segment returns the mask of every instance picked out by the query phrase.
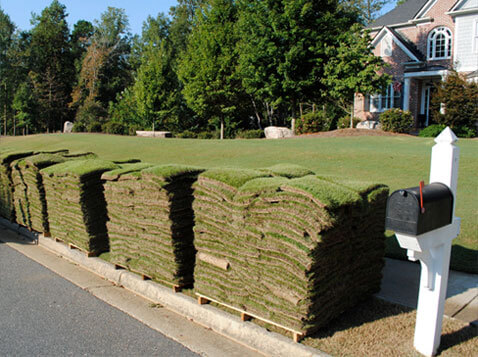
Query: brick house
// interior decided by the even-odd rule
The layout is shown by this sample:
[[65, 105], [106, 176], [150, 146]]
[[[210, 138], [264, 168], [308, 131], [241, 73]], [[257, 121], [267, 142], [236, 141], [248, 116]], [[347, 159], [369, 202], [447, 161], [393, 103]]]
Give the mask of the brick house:
[[355, 98], [355, 116], [363, 120], [370, 119], [378, 119], [379, 114], [385, 110], [393, 107], [411, 111], [415, 118], [416, 127], [423, 127], [429, 125], [430, 113], [430, 100], [433, 95], [435, 83], [442, 80], [452, 68], [467, 75], [470, 80], [478, 80], [478, 0], [409, 0], [376, 20], [370, 27], [375, 56], [380, 56], [391, 66], [385, 71], [393, 76], [392, 83], [379, 94], [369, 95], [357, 94]]

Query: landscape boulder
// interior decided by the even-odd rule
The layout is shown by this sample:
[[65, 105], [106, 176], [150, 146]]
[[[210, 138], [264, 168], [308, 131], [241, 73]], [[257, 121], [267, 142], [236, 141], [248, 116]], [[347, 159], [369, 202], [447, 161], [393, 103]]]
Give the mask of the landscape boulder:
[[269, 126], [264, 129], [266, 139], [276, 139], [292, 137], [294, 132], [290, 129], [285, 127], [281, 127]]
[[381, 125], [380, 122], [372, 120], [366, 120], [357, 124], [356, 128], [359, 129], [367, 129], [371, 130], [376, 129], [381, 129]]
[[64, 124], [64, 128], [63, 132], [66, 133], [71, 133], [73, 128], [73, 123], [69, 121], [66, 121]]

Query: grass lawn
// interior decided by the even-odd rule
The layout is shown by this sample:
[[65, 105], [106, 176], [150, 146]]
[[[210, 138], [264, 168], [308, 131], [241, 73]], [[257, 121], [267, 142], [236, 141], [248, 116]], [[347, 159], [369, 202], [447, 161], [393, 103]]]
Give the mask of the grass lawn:
[[[146, 162], [162, 164], [170, 163], [194, 165], [208, 168], [216, 166], [228, 167], [259, 168], [282, 163], [292, 163], [304, 166], [322, 175], [343, 176], [355, 179], [388, 184], [392, 191], [401, 188], [417, 186], [421, 179], [428, 183], [431, 149], [434, 143], [432, 139], [407, 136], [368, 136], [297, 138], [285, 140], [225, 140], [165, 139], [145, 138], [96, 134], [51, 134], [12, 138], [3, 136], [0, 140], [0, 150], [10, 149], [19, 150], [49, 150], [66, 148], [73, 152], [84, 151], [94, 151], [101, 159], [113, 160], [136, 158]], [[462, 218], [461, 234], [454, 241], [451, 266], [457, 270], [478, 273], [478, 139], [460, 139], [458, 145], [461, 150], [456, 215]], [[398, 247], [395, 239], [389, 234], [387, 245], [390, 256], [405, 258], [406, 252]]]

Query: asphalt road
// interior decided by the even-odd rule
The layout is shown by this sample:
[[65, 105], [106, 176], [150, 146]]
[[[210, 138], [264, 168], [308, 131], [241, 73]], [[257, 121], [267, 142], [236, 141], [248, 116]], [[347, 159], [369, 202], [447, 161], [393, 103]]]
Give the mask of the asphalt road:
[[186, 348], [120, 311], [107, 304], [9, 247], [0, 241], [0, 356], [7, 356], [175, 356], [198, 356]]

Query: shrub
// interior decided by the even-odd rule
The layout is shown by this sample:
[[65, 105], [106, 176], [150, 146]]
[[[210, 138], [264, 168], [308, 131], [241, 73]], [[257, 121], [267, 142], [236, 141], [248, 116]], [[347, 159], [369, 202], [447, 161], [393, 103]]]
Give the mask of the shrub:
[[86, 128], [88, 132], [93, 133], [98, 133], [102, 132], [103, 126], [101, 122], [99, 121], [93, 121], [89, 123]]
[[382, 130], [398, 133], [408, 133], [412, 127], [414, 123], [414, 119], [412, 115], [409, 111], [404, 111], [397, 108], [387, 110], [380, 115], [380, 121], [382, 125]]
[[304, 115], [300, 118], [296, 120], [295, 128], [296, 134], [314, 133], [312, 132], [328, 131], [331, 125], [331, 121], [323, 111], [319, 111], [314, 113], [308, 113]]
[[421, 137], [435, 137], [439, 135], [446, 127], [445, 125], [441, 124], [433, 124], [421, 130], [418, 136]]
[[197, 138], [198, 134], [192, 131], [188, 130], [184, 130], [184, 131], [175, 135], [176, 138]]
[[126, 126], [122, 123], [109, 121], [104, 125], [103, 126], [103, 131], [109, 134], [111, 134], [124, 135], [126, 131]]
[[75, 122], [72, 129], [73, 132], [85, 132], [86, 130], [86, 129], [83, 123], [79, 122]]
[[[339, 119], [337, 123], [337, 129], [343, 129], [350, 128], [350, 116], [344, 116]], [[355, 128], [360, 121], [361, 123], [361, 119], [354, 117], [353, 120], [353, 127]]]
[[137, 130], [142, 130], [142, 127], [140, 125], [134, 124], [130, 124], [128, 127], [128, 135], [133, 136], [135, 136]]
[[220, 137], [219, 132], [217, 131], [202, 131], [197, 134], [197, 138], [200, 139], [219, 139]]
[[237, 132], [236, 137], [238, 139], [257, 139], [264, 138], [265, 136], [264, 131], [261, 129], [257, 129], [253, 130], [241, 130]]
[[[465, 77], [455, 72], [451, 72], [444, 81], [437, 86], [437, 90], [432, 99], [432, 113], [434, 122], [448, 126], [460, 136], [464, 137], [475, 136], [476, 132], [475, 123], [478, 117], [478, 83], [472, 82], [468, 82]], [[444, 112], [443, 115], [440, 111], [442, 105], [444, 105]]]

